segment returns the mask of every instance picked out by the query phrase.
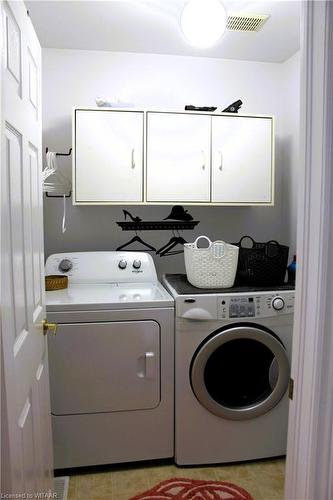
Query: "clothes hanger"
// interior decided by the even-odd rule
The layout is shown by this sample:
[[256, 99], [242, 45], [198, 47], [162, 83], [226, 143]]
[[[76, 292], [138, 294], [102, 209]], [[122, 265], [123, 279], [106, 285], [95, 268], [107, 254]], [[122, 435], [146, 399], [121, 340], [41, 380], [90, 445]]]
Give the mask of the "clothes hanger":
[[180, 254], [183, 254], [184, 252], [184, 250], [176, 250], [172, 251], [166, 251], [162, 254], [160, 254], [160, 257], [169, 256]]
[[183, 250], [178, 250], [170, 252], [173, 248], [180, 244], [181, 245], [183, 245], [188, 242], [181, 236], [180, 236], [178, 232], [178, 236], [175, 236], [171, 238], [168, 244], [160, 249], [159, 248], [159, 253], [160, 257], [164, 256], [173, 255], [180, 253], [183, 253]]
[[177, 241], [174, 241], [171, 245], [161, 252], [159, 253], [160, 257], [178, 254], [178, 253], [182, 253], [184, 252], [183, 248], [182, 250], [171, 251], [173, 252], [169, 251], [176, 246], [180, 244], [181, 245], [185, 245], [183, 244], [188, 242], [181, 237], [177, 237]]
[[143, 240], [136, 234], [131, 240], [124, 244], [120, 246], [116, 249], [118, 251], [123, 249], [127, 247], [133, 243], [136, 242], [140, 243], [152, 251], [156, 251], [156, 248], [147, 243]]
[[167, 249], [167, 246], [168, 248], [170, 244], [174, 242], [177, 238], [174, 233], [174, 231], [173, 230], [173, 235], [169, 241], [164, 245], [156, 251], [156, 254], [160, 254], [163, 250]]

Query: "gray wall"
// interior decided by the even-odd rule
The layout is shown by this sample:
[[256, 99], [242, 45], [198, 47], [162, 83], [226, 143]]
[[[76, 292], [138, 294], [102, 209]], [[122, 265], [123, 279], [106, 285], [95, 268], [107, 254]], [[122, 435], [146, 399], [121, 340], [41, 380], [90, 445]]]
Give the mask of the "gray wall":
[[[285, 244], [293, 244], [295, 228], [291, 221], [291, 209], [295, 210], [291, 182], [292, 172], [298, 168], [295, 152], [298, 130], [286, 117], [299, 108], [289, 100], [292, 109], [285, 104], [290, 91], [290, 74], [299, 75], [299, 62], [297, 56], [282, 64], [186, 57], [69, 50], [43, 49], [43, 145], [54, 151], [66, 151], [71, 145], [71, 115], [73, 106], [95, 106], [95, 97], [103, 95], [116, 97], [134, 103], [135, 107], [181, 109], [186, 104], [216, 105], [221, 109], [238, 98], [243, 99], [242, 113], [273, 114], [276, 118], [276, 203], [274, 207], [186, 207], [200, 223], [195, 230], [183, 232], [186, 241], [193, 241], [197, 235], [204, 234], [213, 239], [236, 241], [244, 234], [250, 234], [258, 240], [276, 239]], [[62, 200], [44, 198], [45, 255], [56, 252], [96, 250], [112, 250], [129, 239], [133, 233], [122, 232], [114, 221], [123, 220], [122, 207], [96, 206], [79, 207], [71, 205], [71, 200], [67, 200], [67, 232], [61, 234]], [[169, 214], [170, 207], [153, 206], [139, 207], [128, 207], [131, 212], [145, 220], [158, 220]], [[158, 272], [184, 272], [183, 255], [162, 258], [155, 256]], [[142, 238], [157, 247], [162, 246], [171, 236], [171, 232], [142, 232]], [[61, 167], [66, 175], [70, 175], [71, 159], [59, 159]], [[298, 101], [299, 88], [295, 88], [295, 77], [292, 91], [297, 93], [294, 100]]]

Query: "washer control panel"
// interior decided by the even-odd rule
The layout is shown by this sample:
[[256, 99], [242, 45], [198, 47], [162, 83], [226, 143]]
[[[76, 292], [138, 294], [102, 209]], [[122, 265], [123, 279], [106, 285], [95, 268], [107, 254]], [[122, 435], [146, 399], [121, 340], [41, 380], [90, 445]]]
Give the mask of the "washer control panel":
[[[253, 297], [235, 297], [230, 298], [229, 309], [228, 313], [230, 318], [234, 318], [255, 317], [255, 305]], [[224, 305], [222, 300], [221, 304]]]
[[272, 292], [263, 292], [256, 294], [218, 295], [218, 319], [235, 319], [258, 318], [272, 317], [279, 315], [294, 313], [295, 290], [290, 291]]
[[45, 275], [64, 274], [70, 277], [71, 283], [87, 283], [91, 282], [96, 283], [124, 282], [128, 283], [149, 282], [157, 282], [157, 275], [153, 259], [148, 253], [140, 252], [100, 251], [102, 252], [81, 252], [63, 253], [50, 255], [46, 261], [45, 270]]
[[176, 316], [191, 320], [215, 320], [219, 319], [227, 320], [246, 321], [247, 319], [266, 318], [290, 314], [294, 313], [294, 307], [295, 291], [292, 290], [277, 292], [259, 292], [255, 294], [248, 292], [244, 293], [224, 294], [209, 294], [181, 295], [176, 298]]

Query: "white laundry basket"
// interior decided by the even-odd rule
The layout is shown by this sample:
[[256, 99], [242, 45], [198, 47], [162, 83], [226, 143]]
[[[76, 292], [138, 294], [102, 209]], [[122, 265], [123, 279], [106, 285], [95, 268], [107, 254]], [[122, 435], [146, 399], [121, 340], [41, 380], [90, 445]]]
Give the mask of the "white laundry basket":
[[[239, 247], [224, 242], [220, 240], [213, 242], [206, 236], [200, 236], [192, 243], [184, 244], [184, 248], [185, 266], [188, 280], [193, 286], [201, 288], [228, 288], [233, 286], [237, 268]], [[200, 239], [206, 239], [209, 244], [208, 248], [198, 248], [197, 244]]]

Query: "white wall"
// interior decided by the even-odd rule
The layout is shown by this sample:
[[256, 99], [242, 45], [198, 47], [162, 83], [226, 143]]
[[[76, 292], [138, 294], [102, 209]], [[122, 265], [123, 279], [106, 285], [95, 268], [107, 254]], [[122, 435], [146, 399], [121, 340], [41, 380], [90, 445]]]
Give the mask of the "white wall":
[[[187, 207], [194, 218], [201, 221], [196, 230], [183, 233], [186, 240], [193, 241], [198, 234], [207, 234], [213, 239], [236, 241], [244, 234], [250, 234], [259, 240], [275, 239], [287, 245], [292, 240], [294, 228], [289, 222], [292, 196], [289, 181], [294, 155], [288, 154], [289, 149], [294, 147], [294, 137], [298, 131], [290, 125], [285, 131], [286, 116], [289, 111], [285, 105], [288, 71], [298, 74], [298, 63], [296, 59], [283, 64], [187, 57], [52, 49], [43, 49], [43, 145], [51, 150], [66, 151], [71, 145], [71, 111], [73, 106], [94, 106], [96, 95], [116, 96], [133, 103], [137, 107], [162, 107], [181, 109], [187, 104], [218, 106], [219, 111], [240, 97], [243, 102], [242, 113], [271, 114], [276, 115], [276, 207], [201, 207]], [[68, 228], [65, 234], [61, 233], [62, 200], [46, 198], [44, 214], [45, 226], [45, 254], [63, 251], [112, 250], [129, 239], [132, 233], [122, 232], [114, 222], [123, 218], [121, 207], [74, 207], [67, 201]], [[184, 272], [183, 255], [164, 258], [156, 257], [155, 261], [160, 272]], [[167, 216], [171, 207], [131, 207], [130, 211], [146, 220], [158, 219]], [[168, 232], [148, 232], [141, 235], [149, 242], [158, 247], [165, 243], [172, 234]], [[61, 160], [65, 172], [70, 171], [70, 160]]]
[[299, 161], [299, 140], [300, 118], [300, 53], [298, 52], [282, 65], [282, 72], [283, 92], [284, 98], [281, 104], [281, 109], [284, 110], [282, 117], [282, 123], [284, 139], [281, 154], [282, 161], [287, 165], [292, 165], [288, 168], [284, 180], [285, 206], [285, 219], [288, 226], [288, 239], [290, 246], [290, 254], [296, 254], [296, 236], [297, 214], [297, 191], [300, 166]]

